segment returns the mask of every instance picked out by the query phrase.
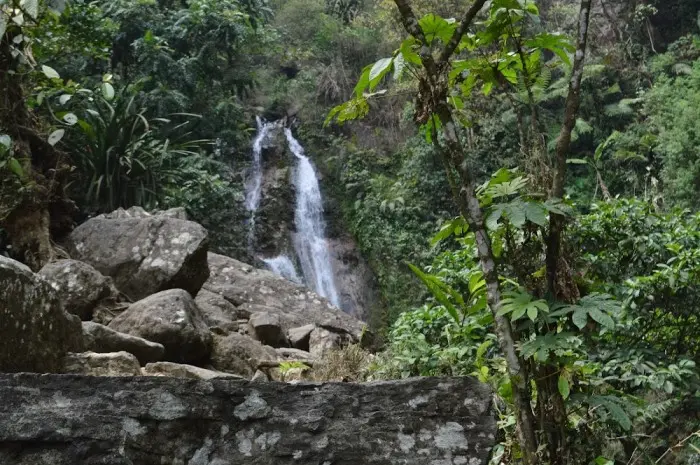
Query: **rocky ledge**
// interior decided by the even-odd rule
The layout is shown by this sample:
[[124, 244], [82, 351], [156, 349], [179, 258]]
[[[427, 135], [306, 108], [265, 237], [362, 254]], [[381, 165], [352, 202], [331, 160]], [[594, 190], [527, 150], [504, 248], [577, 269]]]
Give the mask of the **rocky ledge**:
[[359, 385], [347, 383], [311, 384], [257, 383], [231, 379], [196, 380], [142, 377], [109, 378], [62, 375], [15, 374], [0, 376], [0, 463], [18, 465], [134, 464], [141, 465], [225, 465], [248, 464], [283, 465], [301, 464], [308, 465], [477, 465], [486, 463], [496, 429], [490, 406], [491, 397], [487, 387], [469, 378], [439, 379], [427, 378]]

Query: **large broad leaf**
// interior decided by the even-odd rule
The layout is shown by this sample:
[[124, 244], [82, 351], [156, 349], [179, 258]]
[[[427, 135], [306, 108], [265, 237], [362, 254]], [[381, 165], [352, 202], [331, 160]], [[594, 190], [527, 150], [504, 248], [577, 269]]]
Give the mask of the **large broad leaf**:
[[604, 313], [596, 308], [591, 308], [588, 312], [591, 318], [600, 324], [609, 329], [614, 329], [615, 325], [614, 321], [609, 315]]
[[453, 19], [447, 20], [434, 14], [428, 14], [419, 20], [419, 24], [425, 35], [428, 45], [432, 43], [434, 39], [438, 39], [445, 43], [447, 43], [455, 32], [456, 27], [456, 23]]
[[586, 325], [588, 321], [588, 312], [582, 308], [578, 308], [573, 314], [572, 318], [573, 322], [579, 329], [583, 329]]
[[417, 45], [418, 41], [412, 37], [407, 39], [402, 43], [400, 48], [400, 52], [406, 62], [416, 65], [420, 66], [422, 64], [422, 60], [416, 51], [412, 48]]
[[380, 83], [382, 79], [391, 69], [394, 61], [393, 57], [379, 59], [371, 68], [369, 74], [369, 82], [370, 90], [372, 90]]
[[547, 220], [546, 215], [547, 210], [539, 203], [535, 202], [526, 202], [524, 205], [524, 209], [526, 216], [527, 220], [538, 225], [542, 227], [545, 226]]
[[42, 71], [47, 78], [52, 79], [60, 79], [60, 76], [56, 70], [48, 66], [44, 65], [42, 65]]
[[21, 0], [20, 4], [25, 12], [26, 12], [34, 19], [38, 18], [39, 9], [39, 5], [38, 0]]
[[101, 90], [104, 98], [109, 101], [113, 99], [115, 95], [115, 91], [113, 86], [109, 83], [108, 82], [104, 82], [101, 86]]

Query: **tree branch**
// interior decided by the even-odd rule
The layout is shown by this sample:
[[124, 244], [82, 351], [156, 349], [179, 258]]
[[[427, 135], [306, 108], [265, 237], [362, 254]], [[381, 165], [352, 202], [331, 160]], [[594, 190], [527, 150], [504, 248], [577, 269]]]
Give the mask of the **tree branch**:
[[466, 12], [457, 30], [455, 31], [450, 40], [443, 50], [438, 61], [441, 64], [446, 63], [455, 51], [459, 44], [459, 43], [474, 19], [486, 2], [486, 0], [476, 0], [472, 6]]

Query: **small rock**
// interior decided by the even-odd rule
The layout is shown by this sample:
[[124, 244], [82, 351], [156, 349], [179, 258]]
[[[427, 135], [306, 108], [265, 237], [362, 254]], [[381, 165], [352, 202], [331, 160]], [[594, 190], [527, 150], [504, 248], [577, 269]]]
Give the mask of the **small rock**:
[[285, 345], [285, 337], [280, 322], [279, 315], [276, 315], [265, 312], [256, 312], [251, 315], [249, 323], [258, 339], [263, 343], [273, 347], [279, 347]]
[[311, 324], [304, 326], [293, 328], [288, 331], [287, 336], [291, 346], [297, 349], [308, 351], [309, 349], [309, 338], [312, 332], [315, 328], [315, 325]]
[[262, 371], [257, 369], [251, 380], [251, 382], [269, 382], [270, 380], [268, 376]]
[[309, 368], [301, 367], [294, 367], [286, 370], [282, 372], [282, 382], [294, 383], [304, 381], [308, 381], [312, 379]]
[[88, 264], [75, 260], [61, 260], [47, 264], [37, 274], [44, 278], [57, 292], [66, 310], [84, 320], [90, 320], [94, 309], [101, 300], [111, 296], [114, 292], [110, 280]]
[[64, 365], [63, 372], [67, 374], [77, 374], [93, 376], [139, 376], [141, 372], [139, 363], [135, 356], [126, 352], [123, 351], [114, 353], [97, 353], [93, 352], [75, 353], [69, 353], [64, 358]]
[[308, 361], [312, 362], [318, 358], [310, 353], [302, 350], [290, 348], [277, 348], [276, 351], [280, 358], [286, 360], [291, 360]]
[[127, 310], [115, 318], [109, 325], [111, 329], [162, 344], [165, 348], [165, 360], [180, 363], [203, 363], [208, 359], [211, 348], [211, 335], [202, 314], [189, 293], [181, 289], [173, 289], [152, 295], [131, 305]]
[[145, 339], [116, 331], [106, 326], [92, 322], [83, 322], [82, 325], [86, 349], [87, 350], [99, 353], [106, 353], [124, 351], [131, 353], [138, 359], [141, 365], [162, 360], [165, 352], [164, 346], [158, 343], [152, 342]]
[[232, 333], [225, 337], [214, 336], [214, 342], [211, 357], [211, 365], [217, 370], [233, 373], [250, 378], [253, 376], [257, 369], [259, 361], [274, 361], [278, 358], [274, 348], [263, 345], [259, 342], [248, 337], [237, 333]]
[[143, 376], [163, 376], [170, 377], [207, 380], [217, 378], [223, 378], [246, 379], [240, 376], [228, 373], [210, 370], [190, 365], [167, 362], [148, 363], [143, 370]]

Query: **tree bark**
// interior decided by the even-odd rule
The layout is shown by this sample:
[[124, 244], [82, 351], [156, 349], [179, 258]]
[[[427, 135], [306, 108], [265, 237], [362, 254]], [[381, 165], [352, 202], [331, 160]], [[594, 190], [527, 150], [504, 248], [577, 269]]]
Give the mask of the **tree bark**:
[[[571, 143], [571, 138], [580, 104], [580, 94], [588, 36], [588, 30], [592, 0], [581, 0], [578, 23], [578, 30], [575, 57], [565, 106], [564, 121], [557, 141], [555, 155], [555, 163], [552, 187], [549, 198], [557, 200], [563, 197], [566, 177], [567, 165], [566, 161]], [[561, 293], [557, 287], [558, 269], [561, 253], [561, 238], [563, 233], [565, 218], [561, 215], [550, 213], [550, 228], [547, 240], [546, 260], [547, 278], [547, 288], [551, 297], [556, 300]]]

